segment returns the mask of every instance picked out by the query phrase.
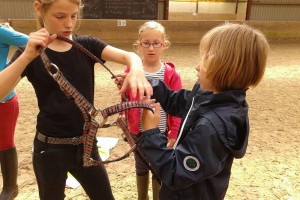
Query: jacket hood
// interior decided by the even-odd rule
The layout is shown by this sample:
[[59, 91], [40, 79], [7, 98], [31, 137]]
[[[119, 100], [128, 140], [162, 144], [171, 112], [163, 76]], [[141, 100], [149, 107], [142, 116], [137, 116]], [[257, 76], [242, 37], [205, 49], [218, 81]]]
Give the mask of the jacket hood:
[[202, 116], [209, 111], [213, 111], [215, 115], [221, 122], [222, 126], [218, 130], [218, 134], [220, 139], [223, 143], [229, 150], [235, 158], [240, 158], [245, 155], [248, 142], [249, 130], [248, 109], [248, 105], [245, 99], [246, 97], [246, 90], [230, 90], [215, 94], [209, 91], [205, 91], [200, 88], [200, 84], [198, 82], [194, 87], [193, 92], [191, 92], [195, 94], [194, 101], [193, 110], [195, 110], [194, 114]]

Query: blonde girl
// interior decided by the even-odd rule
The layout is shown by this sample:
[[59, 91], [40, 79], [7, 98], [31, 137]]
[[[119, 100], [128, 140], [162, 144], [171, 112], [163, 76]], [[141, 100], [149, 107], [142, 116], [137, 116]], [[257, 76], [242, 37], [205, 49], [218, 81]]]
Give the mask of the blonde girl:
[[[163, 51], [167, 49], [170, 45], [170, 43], [167, 37], [165, 29], [160, 23], [153, 21], [146, 21], [140, 28], [138, 32], [138, 40], [134, 43], [134, 47], [140, 54], [142, 58], [143, 66], [146, 76], [149, 80], [152, 79], [162, 80], [167, 85], [174, 90], [178, 90], [182, 88], [181, 78], [175, 68], [174, 64], [170, 62], [163, 62], [161, 59]], [[149, 175], [149, 170], [145, 161], [136, 150], [134, 154], [135, 158], [136, 178], [138, 197], [139, 200], [143, 200], [148, 199]], [[168, 137], [168, 142], [167, 147], [171, 148], [174, 144], [176, 140], [181, 119], [167, 114], [163, 109], [160, 110], [161, 118], [159, 125], [160, 132]], [[141, 109], [132, 109], [127, 112], [127, 117], [131, 135], [137, 140], [140, 136], [140, 132], [143, 131], [140, 121]], [[158, 200], [158, 196], [160, 184], [158, 180], [152, 175], [152, 181], [153, 199]], [[137, 100], [132, 95], [130, 91], [126, 92], [130, 100]], [[124, 71], [129, 72], [129, 67]]]

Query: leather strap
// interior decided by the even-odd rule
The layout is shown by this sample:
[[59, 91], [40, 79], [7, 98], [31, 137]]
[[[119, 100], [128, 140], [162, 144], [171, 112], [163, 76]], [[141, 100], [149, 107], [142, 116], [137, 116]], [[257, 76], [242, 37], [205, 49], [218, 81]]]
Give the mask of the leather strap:
[[[131, 108], [144, 108], [149, 109], [153, 111], [146, 102], [139, 101], [131, 102], [125, 102], [110, 107], [102, 110], [98, 110], [77, 90], [63, 75], [57, 66], [50, 61], [44, 50], [45, 49], [40, 48], [39, 50], [41, 58], [48, 72], [53, 78], [57, 83], [68, 98], [72, 98], [77, 106], [81, 110], [85, 122], [83, 130], [83, 142], [84, 146], [83, 161], [83, 166], [91, 166], [100, 165], [105, 163], [114, 162], [112, 161], [108, 161], [104, 162], [97, 160], [92, 160], [91, 155], [93, 146], [93, 142], [95, 139], [98, 128], [105, 123], [107, 117]], [[83, 47], [73, 41], [58, 35], [57, 38], [71, 44], [77, 48], [107, 69], [116, 80], [116, 76], [103, 64], [103, 62]], [[113, 160], [117, 161], [122, 159], [128, 157], [130, 152], [134, 151], [136, 144], [130, 149], [130, 151], [120, 158]], [[101, 115], [102, 121], [100, 124], [95, 120], [96, 115]]]
[[50, 137], [43, 134], [39, 132], [37, 132], [36, 137], [39, 140], [45, 143], [51, 144], [55, 144], [74, 145], [78, 145], [83, 143], [83, 136], [76, 137], [70, 138], [60, 138]]

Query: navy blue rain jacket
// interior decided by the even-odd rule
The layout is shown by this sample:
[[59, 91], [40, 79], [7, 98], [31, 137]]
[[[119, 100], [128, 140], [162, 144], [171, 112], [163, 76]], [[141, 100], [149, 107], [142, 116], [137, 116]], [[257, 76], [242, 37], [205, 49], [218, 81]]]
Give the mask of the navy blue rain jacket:
[[162, 182], [160, 193], [160, 200], [190, 200], [211, 199], [213, 200], [224, 199], [228, 187], [230, 176], [232, 163], [234, 158], [242, 158], [246, 151], [248, 140], [249, 131], [248, 112], [248, 106], [245, 99], [246, 95], [246, 90], [232, 90], [214, 94], [211, 92], [201, 90], [199, 83], [196, 83], [192, 91], [182, 89], [176, 92], [172, 91], [162, 82], [158, 80], [150, 80], [154, 90], [154, 98], [158, 101], [166, 112], [174, 116], [182, 117], [181, 125], [179, 130], [177, 142], [172, 149], [166, 147], [167, 139], [158, 129], [153, 129], [143, 132], [143, 137], [141, 141], [141, 149], [149, 161], [154, 172]]

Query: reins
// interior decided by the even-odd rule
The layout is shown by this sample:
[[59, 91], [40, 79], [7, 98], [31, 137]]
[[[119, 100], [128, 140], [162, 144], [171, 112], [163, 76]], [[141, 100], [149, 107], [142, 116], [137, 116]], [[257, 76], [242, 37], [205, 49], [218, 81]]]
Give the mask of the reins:
[[[127, 139], [131, 141], [130, 145], [131, 149], [121, 157], [116, 159], [112, 160], [101, 161], [92, 159], [91, 156], [93, 145], [96, 135], [98, 128], [104, 125], [108, 117], [128, 109], [133, 108], [144, 108], [152, 110], [147, 102], [137, 101], [123, 102], [107, 108], [101, 110], [96, 108], [76, 89], [64, 76], [60, 70], [59, 67], [50, 61], [43, 48], [40, 48], [39, 50], [41, 58], [48, 72], [58, 84], [60, 88], [65, 94], [68, 98], [72, 98], [77, 106], [83, 114], [84, 121], [83, 134], [83, 143], [84, 147], [83, 158], [83, 166], [87, 167], [92, 166], [100, 165], [121, 160], [129, 156], [130, 153], [136, 149], [138, 141], [134, 141], [130, 134], [126, 134]], [[81, 51], [95, 61], [99, 63], [117, 80], [117, 77], [113, 74], [109, 68], [105, 66], [103, 62], [83, 47], [77, 43], [67, 38], [57, 35], [57, 39], [67, 42]], [[102, 122], [99, 124], [95, 119], [97, 115], [102, 118]]]

